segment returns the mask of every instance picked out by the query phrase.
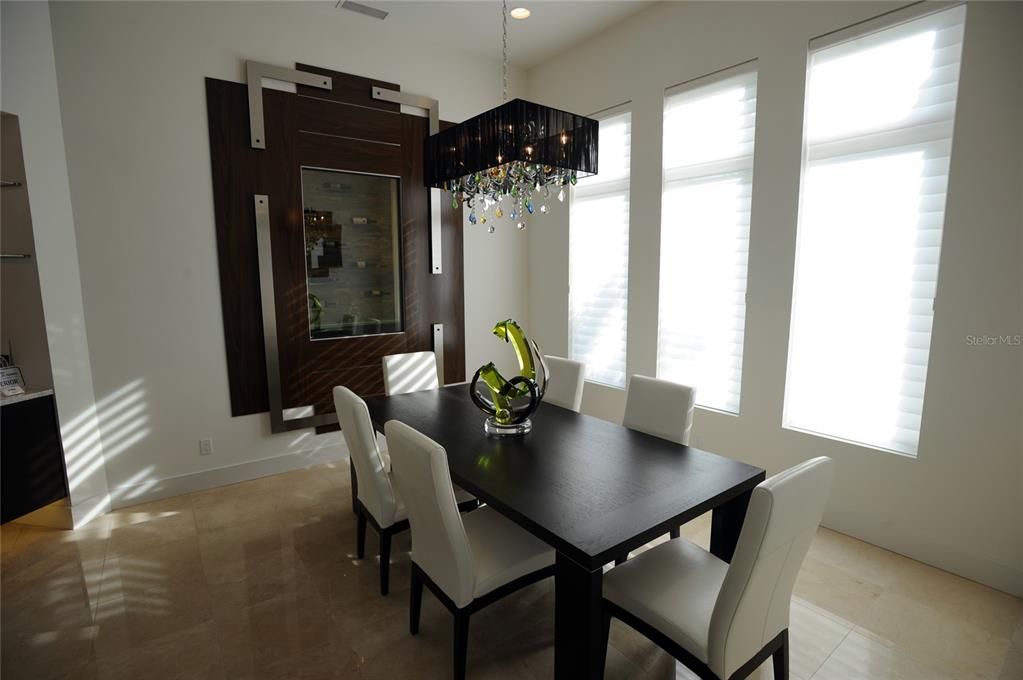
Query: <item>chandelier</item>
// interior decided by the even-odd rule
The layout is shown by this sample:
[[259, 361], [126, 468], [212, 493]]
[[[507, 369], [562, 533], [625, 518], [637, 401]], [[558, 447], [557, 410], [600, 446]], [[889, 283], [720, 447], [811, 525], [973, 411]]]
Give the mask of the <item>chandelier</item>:
[[555, 196], [563, 202], [567, 185], [574, 185], [579, 177], [597, 174], [598, 120], [548, 107], [521, 99], [507, 100], [507, 3], [502, 1], [503, 52], [502, 56], [503, 104], [427, 138], [424, 153], [425, 185], [450, 191], [452, 208], [464, 203], [469, 209], [468, 221], [472, 224], [488, 224], [490, 234], [496, 230], [491, 220], [506, 217], [520, 229], [525, 228], [525, 215], [548, 213], [548, 200]]

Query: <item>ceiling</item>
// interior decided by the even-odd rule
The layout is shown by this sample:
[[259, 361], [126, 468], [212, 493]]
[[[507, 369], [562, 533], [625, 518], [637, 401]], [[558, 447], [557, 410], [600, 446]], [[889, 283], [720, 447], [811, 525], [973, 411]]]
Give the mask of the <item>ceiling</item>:
[[[508, 8], [527, 7], [533, 14], [526, 20], [508, 19], [508, 57], [511, 64], [525, 68], [536, 66], [558, 53], [602, 31], [652, 4], [651, 0], [508, 0]], [[436, 36], [438, 43], [494, 59], [501, 59], [501, 6], [499, 0], [434, 1], [430, 0], [357, 0], [364, 4], [390, 13], [382, 23], [397, 32], [412, 32], [420, 36]], [[376, 19], [338, 9], [346, 21], [379, 23]]]

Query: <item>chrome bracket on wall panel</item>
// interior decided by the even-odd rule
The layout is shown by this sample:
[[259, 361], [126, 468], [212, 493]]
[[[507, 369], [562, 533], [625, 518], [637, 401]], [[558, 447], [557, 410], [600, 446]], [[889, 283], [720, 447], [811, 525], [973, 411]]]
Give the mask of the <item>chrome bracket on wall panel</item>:
[[290, 69], [253, 61], [246, 61], [246, 72], [248, 95], [250, 130], [250, 139], [252, 148], [265, 149], [266, 143], [262, 93], [263, 87], [262, 80], [265, 78], [328, 90], [332, 90], [332, 80], [329, 76]]
[[433, 323], [432, 328], [433, 349], [436, 359], [439, 385], [443, 387], [445, 385], [444, 344], [444, 325], [441, 323]]
[[[439, 104], [438, 100], [419, 95], [373, 86], [371, 93], [374, 99], [400, 104], [426, 110], [429, 122], [429, 134], [433, 135], [439, 133]], [[442, 252], [441, 189], [430, 188], [430, 212], [431, 274], [442, 274]]]
[[269, 209], [269, 199], [267, 195], [257, 194], [254, 199], [261, 305], [271, 431], [277, 433], [337, 423], [336, 414], [332, 413], [293, 418], [285, 418], [283, 404], [278, 346], [271, 240]]

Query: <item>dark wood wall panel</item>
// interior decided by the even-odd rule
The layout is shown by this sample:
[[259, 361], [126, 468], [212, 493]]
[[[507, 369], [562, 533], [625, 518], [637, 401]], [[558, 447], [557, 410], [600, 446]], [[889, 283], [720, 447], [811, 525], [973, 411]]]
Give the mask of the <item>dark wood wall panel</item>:
[[[428, 192], [422, 182], [422, 149], [427, 130], [427, 119], [400, 113], [398, 105], [371, 99], [370, 88], [376, 85], [399, 90], [397, 85], [300, 64], [299, 69], [333, 77], [333, 91], [299, 87], [297, 94], [264, 89], [264, 114], [268, 148], [256, 151], [249, 146], [246, 85], [210, 79], [206, 81], [222, 301], [232, 412], [235, 416], [267, 411], [268, 405], [252, 195], [259, 193], [269, 195], [282, 393], [285, 408], [313, 405], [318, 413], [332, 409], [330, 390], [342, 383], [364, 396], [383, 392], [381, 357], [391, 353], [431, 349], [431, 323], [445, 323], [445, 381], [464, 381], [464, 327], [461, 210], [443, 207], [444, 274], [430, 275]], [[313, 341], [309, 340], [301, 175], [302, 165], [400, 176], [404, 329], [402, 333]]]
[[[432, 275], [430, 267], [430, 245], [428, 239], [420, 242], [422, 250], [416, 254], [423, 262], [417, 289], [422, 311], [427, 320], [427, 336], [431, 332], [430, 324], [444, 323], [445, 383], [465, 381], [464, 298], [464, 274], [462, 216], [461, 208], [453, 209], [446, 193], [442, 193], [442, 275]], [[402, 115], [403, 147], [407, 149], [403, 157], [409, 184], [417, 188], [423, 186], [423, 146], [428, 133], [428, 121], [421, 117]], [[414, 191], [405, 200], [421, 219], [429, 220], [429, 192]], [[442, 129], [453, 125], [442, 121]], [[432, 339], [428, 337], [424, 341], [431, 347]], [[458, 304], [452, 304], [451, 300], [459, 300]]]
[[297, 157], [299, 165], [305, 166], [356, 170], [371, 173], [398, 176], [402, 166], [403, 147], [393, 144], [337, 137], [301, 131], [296, 133]]
[[296, 98], [298, 130], [357, 139], [368, 139], [397, 145], [401, 143], [401, 131], [400, 114], [351, 105], [333, 100], [302, 95]]
[[250, 148], [246, 85], [207, 78], [206, 86], [220, 285], [232, 416], [240, 416], [268, 410], [267, 386], [260, 307], [258, 261], [252, 195], [257, 193], [260, 151]]
[[401, 91], [400, 85], [369, 78], [343, 73], [320, 67], [306, 64], [298, 63], [295, 68], [300, 71], [325, 75], [332, 77], [332, 91], [327, 91], [317, 88], [299, 85], [297, 89], [298, 94], [328, 99], [369, 108], [396, 113], [400, 113], [400, 105], [372, 98], [371, 88], [375, 86]]
[[[281, 286], [291, 290], [287, 300], [279, 292], [277, 308], [280, 332], [282, 374], [291, 378], [281, 383], [284, 407], [314, 406], [317, 413], [333, 411], [331, 389], [341, 383], [360, 394], [380, 394], [383, 389], [381, 357], [390, 354], [423, 349], [421, 321], [414, 302], [403, 298], [403, 332], [371, 336], [347, 337], [316, 341], [309, 341], [304, 239], [290, 229], [302, 230], [302, 214], [296, 214], [297, 223], [276, 231], [274, 235], [295, 245], [296, 251], [287, 250], [287, 266], [282, 268]], [[335, 89], [330, 101], [308, 98], [303, 90], [296, 98], [298, 105], [320, 110], [317, 118], [307, 116], [295, 133], [296, 165], [401, 177], [403, 198], [400, 208], [402, 220], [407, 213], [404, 196], [409, 193], [427, 193], [420, 182], [418, 187], [408, 187], [403, 172], [403, 155], [409, 151], [401, 144], [401, 114], [396, 111], [364, 107], [372, 81], [358, 78], [354, 85], [348, 76], [320, 69], [324, 74], [332, 76]], [[358, 111], [363, 120], [369, 112], [379, 121], [376, 130], [364, 125], [359, 139], [332, 135], [326, 131], [340, 129], [335, 121], [309, 131], [306, 126], [350, 111]], [[419, 241], [429, 236], [421, 220], [414, 220], [402, 234], [402, 280], [416, 277], [420, 262], [413, 256]]]

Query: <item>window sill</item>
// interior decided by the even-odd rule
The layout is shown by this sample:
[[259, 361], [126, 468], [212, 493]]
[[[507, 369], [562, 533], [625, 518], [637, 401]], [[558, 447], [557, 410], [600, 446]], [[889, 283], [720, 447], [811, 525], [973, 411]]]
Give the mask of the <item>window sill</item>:
[[792, 432], [804, 435], [808, 435], [816, 438], [825, 439], [874, 452], [893, 455], [912, 460], [918, 460], [918, 452], [914, 453], [881, 447], [876, 445], [843, 438], [836, 436], [811, 430], [796, 427], [783, 424], [782, 429]]
[[695, 404], [694, 409], [717, 415], [737, 418], [740, 417], [740, 412], [734, 412], [713, 407]]

